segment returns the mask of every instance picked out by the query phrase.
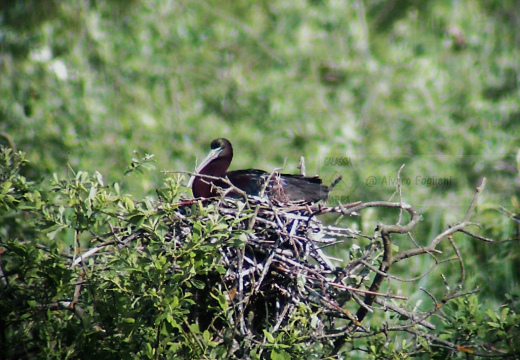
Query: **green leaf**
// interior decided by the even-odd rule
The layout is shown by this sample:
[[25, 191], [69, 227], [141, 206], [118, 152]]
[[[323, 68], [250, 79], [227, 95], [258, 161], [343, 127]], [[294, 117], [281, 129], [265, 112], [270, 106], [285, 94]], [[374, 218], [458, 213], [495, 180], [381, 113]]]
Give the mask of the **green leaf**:
[[143, 224], [147, 219], [145, 215], [141, 214], [137, 214], [139, 215], [134, 215], [129, 217], [129, 222], [134, 225], [138, 228], [141, 228]]
[[276, 349], [276, 348], [271, 351], [271, 359], [274, 360], [291, 360], [291, 355], [282, 349]]
[[205, 288], [205, 283], [202, 281], [195, 279], [191, 279], [190, 281], [192, 285], [196, 288], [201, 290]]
[[268, 342], [272, 344], [275, 343], [275, 340], [272, 334], [265, 329], [263, 331], [264, 335]]
[[502, 309], [500, 313], [500, 321], [502, 322], [506, 322], [509, 311], [509, 308], [506, 307], [502, 308]]
[[206, 329], [203, 333], [203, 339], [206, 344], [208, 344], [209, 343], [211, 339], [211, 335], [209, 331], [207, 330]]

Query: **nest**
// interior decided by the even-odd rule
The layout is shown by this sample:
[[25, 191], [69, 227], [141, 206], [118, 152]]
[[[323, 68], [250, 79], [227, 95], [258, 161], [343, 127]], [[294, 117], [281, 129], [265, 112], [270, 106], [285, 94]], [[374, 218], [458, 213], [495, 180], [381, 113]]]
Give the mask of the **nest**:
[[[216, 200], [204, 199], [205, 216], [196, 220], [209, 223], [222, 216], [231, 232], [239, 233], [241, 241], [228, 243], [220, 238], [206, 239], [217, 247], [220, 255], [218, 262], [226, 271], [222, 273], [204, 274], [198, 278], [206, 285], [195, 293], [196, 305], [191, 309], [190, 318], [203, 329], [210, 328], [221, 331], [226, 321], [235, 331], [234, 336], [258, 340], [264, 336], [264, 330], [273, 333], [288, 325], [304, 311], [311, 321], [303, 325], [309, 343], [326, 338], [333, 340], [354, 331], [365, 331], [355, 312], [346, 305], [352, 302], [358, 308], [369, 309], [361, 297], [377, 292], [366, 290], [364, 282], [369, 279], [379, 265], [382, 248], [376, 244], [360, 258], [345, 267], [337, 267], [332, 262], [343, 263], [343, 259], [334, 259], [324, 253], [323, 248], [363, 236], [359, 231], [348, 228], [323, 224], [318, 215], [334, 212], [349, 216], [356, 215], [355, 209], [360, 203], [331, 207], [316, 204], [294, 203], [285, 203], [270, 199], [248, 196], [241, 199], [223, 198]], [[184, 247], [193, 230], [192, 199], [169, 215], [169, 237], [176, 247]], [[223, 321], [216, 312], [209, 311], [211, 299], [215, 298], [214, 292], [217, 288], [222, 290], [231, 310]]]

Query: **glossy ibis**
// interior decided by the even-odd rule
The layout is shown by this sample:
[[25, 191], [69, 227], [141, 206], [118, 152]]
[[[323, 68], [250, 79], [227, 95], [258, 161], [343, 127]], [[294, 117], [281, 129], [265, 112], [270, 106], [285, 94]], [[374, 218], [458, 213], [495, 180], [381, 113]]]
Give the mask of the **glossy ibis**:
[[[227, 139], [221, 138], [211, 141], [211, 150], [207, 156], [195, 170], [195, 174], [207, 175], [222, 178], [228, 178], [231, 183], [236, 187], [242, 190], [249, 195], [259, 196], [271, 174], [265, 171], [256, 169], [238, 170], [227, 172], [233, 157], [233, 149], [231, 144]], [[329, 187], [322, 185], [322, 180], [317, 177], [308, 177], [300, 175], [284, 174], [274, 174], [265, 190], [265, 194], [282, 202], [295, 201], [316, 202], [327, 199], [329, 191]], [[205, 179], [202, 177], [192, 176], [188, 185], [192, 187], [194, 197], [203, 197], [207, 198], [217, 196], [218, 192], [215, 186], [223, 188], [229, 188], [229, 185], [224, 181], [212, 179]]]

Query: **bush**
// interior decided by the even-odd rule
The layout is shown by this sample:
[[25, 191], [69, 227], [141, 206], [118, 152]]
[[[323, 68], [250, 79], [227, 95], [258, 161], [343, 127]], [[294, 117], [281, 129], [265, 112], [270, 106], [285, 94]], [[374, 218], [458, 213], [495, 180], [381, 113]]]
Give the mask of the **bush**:
[[[157, 191], [159, 200], [136, 200], [122, 193], [118, 183], [106, 186], [100, 173], [72, 172], [67, 180], [55, 176], [51, 183], [27, 181], [19, 172], [26, 162], [24, 154], [3, 148], [1, 155], [1, 264], [2, 278], [0, 304], [2, 337], [1, 352], [6, 359], [31, 358], [186, 358], [261, 358], [280, 359], [332, 357], [349, 358], [402, 358], [414, 356], [441, 358], [469, 355], [517, 356], [520, 319], [514, 299], [497, 310], [480, 304], [473, 291], [461, 292], [464, 285], [464, 258], [453, 236], [461, 231], [480, 242], [488, 240], [468, 232], [471, 209], [465, 219], [432, 239], [428, 246], [405, 249], [397, 246], [393, 237], [407, 235], [421, 218], [408, 204], [377, 202], [331, 207], [298, 205], [288, 208], [259, 199], [207, 201], [191, 200], [184, 197], [180, 177], [166, 179], [165, 186]], [[406, 283], [420, 279], [401, 279], [388, 273], [393, 264], [424, 255], [437, 262], [423, 277], [433, 276], [444, 261], [458, 261], [460, 265], [459, 281], [445, 276], [444, 296], [438, 298], [435, 289], [422, 289], [433, 300], [429, 307], [411, 303]], [[343, 217], [374, 207], [392, 207], [410, 213], [407, 225], [379, 225], [375, 234], [368, 235], [348, 228], [324, 226], [316, 215], [338, 211]], [[347, 266], [334, 267], [319, 247], [346, 237], [351, 244]], [[442, 255], [438, 249], [443, 242], [453, 248], [452, 254]], [[150, 161], [148, 156], [143, 162], [135, 160], [132, 170]]]

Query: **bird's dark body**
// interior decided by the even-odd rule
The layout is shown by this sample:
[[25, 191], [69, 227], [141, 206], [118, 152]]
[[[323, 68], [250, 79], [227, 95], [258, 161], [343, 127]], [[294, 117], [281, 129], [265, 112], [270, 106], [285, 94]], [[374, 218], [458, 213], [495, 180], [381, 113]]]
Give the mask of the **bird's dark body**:
[[[223, 178], [227, 177], [232, 184], [249, 195], [259, 196], [264, 188], [266, 182], [271, 174], [265, 171], [256, 169], [237, 170], [227, 172], [233, 156], [233, 152], [232, 147], [229, 141], [225, 139], [217, 139], [212, 142], [211, 146], [212, 150], [206, 159], [201, 163], [201, 167], [197, 173]], [[267, 187], [264, 194], [283, 202], [294, 201], [316, 202], [320, 200], [324, 200], [328, 197], [329, 188], [322, 184], [322, 180], [317, 177], [307, 177], [299, 175], [285, 174], [273, 174]], [[193, 193], [195, 197], [210, 197], [217, 196], [218, 192], [215, 186], [226, 188], [230, 187], [225, 181], [204, 179], [205, 178], [195, 176], [192, 185]]]

